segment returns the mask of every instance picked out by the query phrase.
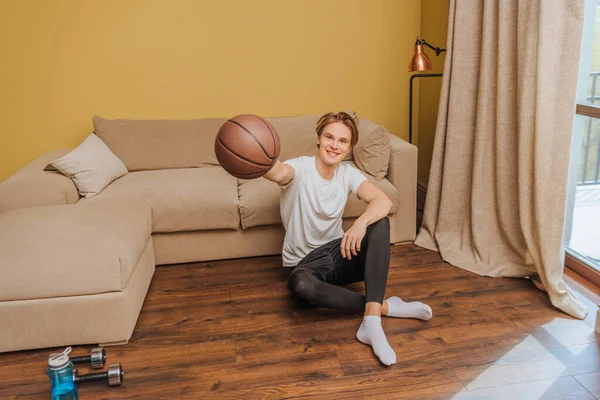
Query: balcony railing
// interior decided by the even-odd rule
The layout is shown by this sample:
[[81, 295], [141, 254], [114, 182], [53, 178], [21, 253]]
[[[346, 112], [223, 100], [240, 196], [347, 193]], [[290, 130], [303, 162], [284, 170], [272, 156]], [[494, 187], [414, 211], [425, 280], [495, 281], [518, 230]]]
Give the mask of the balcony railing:
[[[583, 144], [578, 185], [591, 185], [600, 183], [600, 120], [593, 118], [588, 118], [587, 121], [583, 139]], [[590, 72], [591, 84], [591, 95], [586, 99], [592, 104], [600, 104], [600, 94], [597, 94], [596, 90], [598, 86], [597, 81], [600, 76], [600, 71]]]

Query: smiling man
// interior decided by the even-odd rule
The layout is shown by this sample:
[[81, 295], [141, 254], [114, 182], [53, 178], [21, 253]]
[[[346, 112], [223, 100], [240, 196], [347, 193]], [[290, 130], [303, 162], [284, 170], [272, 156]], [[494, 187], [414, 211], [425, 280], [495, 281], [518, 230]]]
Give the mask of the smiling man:
[[[295, 158], [284, 162], [277, 161], [274, 166], [264, 177], [282, 186], [280, 210], [286, 232], [283, 248], [283, 266], [293, 268], [289, 280], [290, 288], [300, 300], [313, 306], [349, 310], [364, 311], [364, 317], [356, 336], [359, 341], [372, 346], [374, 352], [383, 364], [392, 366], [396, 361], [396, 355], [387, 340], [381, 324], [381, 315], [410, 318], [429, 319], [432, 315], [430, 307], [419, 302], [408, 303], [394, 296], [384, 300], [390, 257], [390, 229], [388, 216], [392, 203], [385, 193], [366, 179], [358, 169], [342, 162], [359, 139], [355, 121], [349, 114], [341, 112], [324, 114], [318, 121], [316, 131], [318, 152], [316, 156]], [[345, 233], [342, 228], [342, 215], [350, 192], [354, 193], [368, 204], [365, 211]], [[365, 296], [340, 287], [358, 281], [365, 281]]]

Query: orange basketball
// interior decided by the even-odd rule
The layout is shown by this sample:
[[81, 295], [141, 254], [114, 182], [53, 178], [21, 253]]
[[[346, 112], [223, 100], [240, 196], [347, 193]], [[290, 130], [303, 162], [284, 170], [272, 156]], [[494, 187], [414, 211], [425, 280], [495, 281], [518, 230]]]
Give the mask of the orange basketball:
[[230, 174], [241, 179], [254, 179], [262, 176], [270, 170], [279, 156], [280, 150], [279, 138], [273, 126], [266, 120], [256, 115], [250, 114], [243, 114], [231, 118], [224, 123], [219, 130], [215, 140], [215, 154], [221, 166]]

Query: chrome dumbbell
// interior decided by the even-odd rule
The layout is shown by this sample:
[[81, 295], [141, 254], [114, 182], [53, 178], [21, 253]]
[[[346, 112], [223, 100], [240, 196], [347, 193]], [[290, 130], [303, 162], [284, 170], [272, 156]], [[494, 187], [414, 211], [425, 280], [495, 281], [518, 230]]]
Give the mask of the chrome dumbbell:
[[83, 383], [98, 382], [103, 381], [107, 383], [111, 386], [119, 386], [122, 384], [124, 376], [124, 371], [122, 368], [121, 364], [114, 364], [109, 366], [107, 371], [103, 372], [87, 374], [83, 375], [79, 375], [77, 370], [73, 370], [73, 380], [76, 385]]
[[70, 357], [71, 362], [74, 364], [90, 364], [92, 368], [97, 369], [103, 368], [105, 364], [106, 360], [106, 353], [103, 347], [96, 347], [98, 348], [93, 348], [88, 356], [84, 356]]

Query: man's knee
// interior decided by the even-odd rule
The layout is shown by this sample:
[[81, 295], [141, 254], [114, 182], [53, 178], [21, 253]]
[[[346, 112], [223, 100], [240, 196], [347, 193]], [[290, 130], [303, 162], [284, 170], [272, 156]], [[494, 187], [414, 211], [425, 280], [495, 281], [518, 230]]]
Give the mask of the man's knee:
[[291, 274], [289, 280], [289, 286], [293, 293], [297, 296], [304, 299], [309, 300], [313, 298], [315, 294], [315, 284], [311, 281], [315, 278], [307, 271], [298, 271]]
[[390, 222], [388, 217], [385, 217], [370, 225], [367, 230], [367, 234], [369, 239], [382, 240], [389, 240], [390, 234]]

